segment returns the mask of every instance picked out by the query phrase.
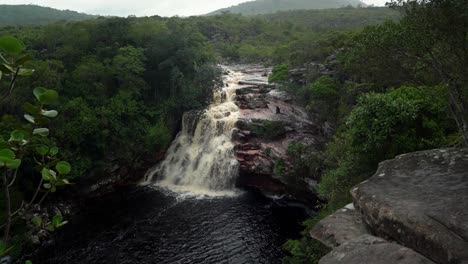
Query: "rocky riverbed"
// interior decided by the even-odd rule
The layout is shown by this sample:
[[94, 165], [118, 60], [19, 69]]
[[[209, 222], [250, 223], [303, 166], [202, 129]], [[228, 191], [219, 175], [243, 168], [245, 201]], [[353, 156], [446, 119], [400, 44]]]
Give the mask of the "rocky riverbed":
[[239, 81], [235, 91], [236, 95], [234, 100], [240, 109], [240, 115], [232, 135], [235, 146], [235, 153], [240, 165], [238, 185], [257, 189], [268, 195], [283, 195], [310, 202], [316, 201], [313, 191], [314, 185], [318, 179], [296, 178], [291, 178], [291, 160], [287, 152], [289, 146], [293, 143], [299, 143], [305, 147], [317, 149], [317, 155], [319, 155], [319, 150], [325, 141], [325, 130], [314, 122], [313, 118], [308, 115], [304, 108], [298, 105], [289, 94], [268, 83], [267, 77], [271, 69], [260, 66], [251, 66], [246, 68], [241, 65], [233, 68], [250, 74], [253, 78]]

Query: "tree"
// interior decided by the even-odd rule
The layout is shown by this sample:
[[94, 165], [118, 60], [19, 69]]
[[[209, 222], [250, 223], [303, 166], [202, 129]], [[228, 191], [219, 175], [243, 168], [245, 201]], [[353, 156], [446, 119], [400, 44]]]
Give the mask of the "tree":
[[[39, 87], [32, 90], [36, 100], [35, 104], [27, 103], [23, 106], [25, 113], [23, 118], [27, 121], [26, 125], [16, 125], [15, 129], [10, 134], [10, 138], [6, 141], [0, 134], [0, 172], [2, 179], [1, 185], [5, 196], [6, 218], [5, 223], [0, 227], [4, 228], [3, 239], [0, 243], [0, 256], [6, 255], [11, 248], [9, 246], [12, 223], [20, 217], [27, 217], [32, 210], [34, 205], [42, 204], [48, 194], [56, 191], [57, 187], [70, 184], [65, 177], [71, 170], [71, 166], [68, 162], [60, 160], [57, 155], [59, 151], [54, 142], [48, 138], [50, 131], [46, 126], [59, 114], [56, 110], [47, 109], [46, 107], [56, 102], [59, 94], [53, 90]], [[2, 37], [0, 41], [0, 48], [10, 60], [0, 54], [0, 78], [5, 75], [11, 79], [3, 100], [7, 100], [13, 91], [18, 76], [29, 74], [33, 71], [22, 67], [31, 57], [27, 54], [23, 54], [25, 47], [23, 43], [13, 37]], [[18, 177], [21, 176], [20, 170], [27, 156], [35, 161], [34, 167], [40, 177], [32, 197], [29, 201], [22, 201], [18, 208], [13, 208], [13, 202], [11, 196], [11, 188], [19, 182]], [[43, 226], [50, 231], [65, 224], [61, 215], [56, 215], [51, 223], [43, 223], [42, 218], [35, 216], [28, 220], [39, 226]]]
[[389, 5], [393, 8], [401, 11], [404, 16], [399, 23], [389, 22], [383, 25], [370, 27], [356, 37], [345, 59], [345, 64], [351, 72], [367, 81], [378, 82], [391, 87], [407, 84], [418, 84], [422, 83], [431, 85], [440, 84], [445, 85], [449, 92], [450, 109], [465, 143], [468, 144], [468, 17], [468, 6], [465, 0], [393, 0]]
[[468, 145], [468, 25], [468, 5], [466, 0], [393, 0], [389, 6], [401, 10], [405, 16], [401, 23], [404, 27], [407, 44], [406, 50], [401, 50], [408, 56], [426, 65], [432, 69], [433, 73], [439, 77], [441, 82], [447, 85], [450, 97], [450, 108], [466, 144]]

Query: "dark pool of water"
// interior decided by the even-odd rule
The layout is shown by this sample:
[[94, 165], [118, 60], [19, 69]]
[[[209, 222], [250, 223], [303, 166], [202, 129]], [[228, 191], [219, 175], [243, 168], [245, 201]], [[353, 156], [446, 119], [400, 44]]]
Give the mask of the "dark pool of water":
[[55, 244], [45, 248], [35, 258], [33, 263], [68, 263], [178, 263], [182, 264], [195, 263], [234, 263], [262, 263], [269, 264], [280, 263], [285, 254], [282, 250], [282, 245], [287, 239], [297, 238], [302, 228], [300, 224], [306, 216], [302, 208], [278, 205], [275, 201], [250, 192], [246, 192], [236, 197], [203, 199], [190, 198], [180, 199], [173, 195], [168, 195], [148, 187], [132, 187], [108, 197], [100, 199], [87, 206], [87, 210], [79, 215], [58, 233]]

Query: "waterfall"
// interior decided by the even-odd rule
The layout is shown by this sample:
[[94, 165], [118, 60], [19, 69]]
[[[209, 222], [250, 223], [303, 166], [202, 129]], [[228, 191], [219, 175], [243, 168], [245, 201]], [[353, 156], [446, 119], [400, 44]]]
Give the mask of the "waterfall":
[[177, 192], [212, 196], [225, 195], [233, 192], [239, 165], [234, 153], [234, 145], [231, 140], [232, 131], [239, 116], [239, 108], [234, 102], [235, 90], [238, 82], [242, 76], [242, 73], [229, 71], [229, 75], [225, 79], [226, 87], [214, 93], [213, 103], [203, 112], [193, 111], [185, 113], [183, 117], [182, 130], [172, 143], [163, 162], [147, 173], [145, 183], [152, 184]]

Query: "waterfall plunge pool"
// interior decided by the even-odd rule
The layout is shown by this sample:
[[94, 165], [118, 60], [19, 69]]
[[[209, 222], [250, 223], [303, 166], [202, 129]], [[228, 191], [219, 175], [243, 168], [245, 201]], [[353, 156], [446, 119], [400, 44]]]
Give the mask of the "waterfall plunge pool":
[[148, 187], [128, 187], [116, 193], [87, 203], [84, 211], [79, 214], [68, 224], [58, 232], [54, 243], [44, 247], [35, 257], [33, 263], [64, 264], [120, 263], [125, 264], [135, 263], [186, 264], [196, 263], [211, 264], [225, 263], [234, 264], [250, 264], [261, 263], [270, 264], [281, 263], [285, 253], [281, 246], [289, 239], [298, 238], [301, 230], [301, 223], [306, 217], [304, 209], [299, 207], [285, 206], [254, 192], [243, 192], [236, 196], [211, 198], [183, 197]]

